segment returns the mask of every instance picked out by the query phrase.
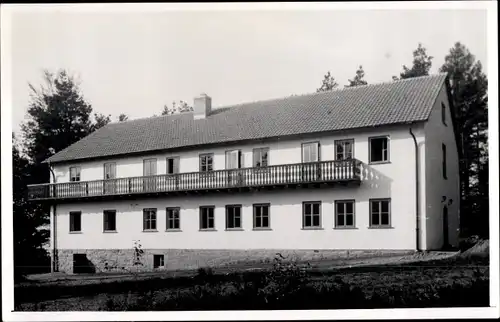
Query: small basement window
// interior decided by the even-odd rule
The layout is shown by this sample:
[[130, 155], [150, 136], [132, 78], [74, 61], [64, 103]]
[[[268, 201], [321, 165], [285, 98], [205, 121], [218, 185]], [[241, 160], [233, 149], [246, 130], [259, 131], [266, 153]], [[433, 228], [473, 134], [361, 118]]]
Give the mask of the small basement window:
[[154, 268], [158, 268], [163, 267], [165, 266], [164, 261], [164, 255], [154, 255], [153, 261], [154, 263]]

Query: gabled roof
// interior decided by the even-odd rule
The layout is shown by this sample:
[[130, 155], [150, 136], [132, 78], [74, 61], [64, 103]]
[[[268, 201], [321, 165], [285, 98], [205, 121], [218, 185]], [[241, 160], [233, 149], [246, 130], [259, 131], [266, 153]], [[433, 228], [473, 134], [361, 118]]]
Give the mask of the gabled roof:
[[204, 119], [194, 119], [191, 113], [154, 117], [109, 124], [52, 156], [45, 161], [56, 162], [113, 156], [211, 144], [289, 136], [319, 132], [343, 130], [425, 121], [429, 118], [433, 105], [446, 78], [446, 74], [439, 74], [389, 82], [335, 90], [328, 92], [316, 93], [248, 103], [214, 109], [211, 114]]

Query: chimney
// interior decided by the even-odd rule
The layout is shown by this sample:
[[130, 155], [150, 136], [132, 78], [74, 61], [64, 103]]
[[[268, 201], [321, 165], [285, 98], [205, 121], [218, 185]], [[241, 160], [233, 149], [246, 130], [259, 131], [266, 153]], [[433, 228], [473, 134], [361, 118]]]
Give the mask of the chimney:
[[194, 113], [194, 119], [203, 119], [210, 115], [211, 111], [211, 98], [207, 95], [204, 92], [197, 97], [194, 98], [194, 107], [193, 105]]

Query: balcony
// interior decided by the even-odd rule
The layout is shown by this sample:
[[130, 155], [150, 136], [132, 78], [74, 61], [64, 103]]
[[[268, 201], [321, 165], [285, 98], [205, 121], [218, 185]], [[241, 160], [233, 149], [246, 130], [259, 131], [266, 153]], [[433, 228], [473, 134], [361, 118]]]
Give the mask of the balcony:
[[307, 163], [278, 165], [256, 168], [246, 168], [205, 172], [198, 172], [122, 178], [103, 180], [71, 182], [63, 183], [28, 185], [28, 199], [34, 201], [98, 199], [107, 198], [129, 198], [151, 196], [189, 194], [187, 193], [199, 194], [212, 191], [244, 191], [264, 189], [310, 187], [324, 185], [347, 184], [351, 183], [359, 184], [361, 179], [361, 161], [354, 159], [338, 161], [326, 161]]

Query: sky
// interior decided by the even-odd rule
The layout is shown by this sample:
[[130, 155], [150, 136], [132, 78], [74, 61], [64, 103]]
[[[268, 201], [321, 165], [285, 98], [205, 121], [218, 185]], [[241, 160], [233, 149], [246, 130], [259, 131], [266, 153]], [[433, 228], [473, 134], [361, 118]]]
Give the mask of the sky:
[[413, 52], [420, 41], [434, 59], [431, 73], [437, 72], [450, 48], [458, 41], [466, 45], [487, 70], [487, 39], [486, 10], [433, 9], [429, 10], [278, 10], [213, 11], [103, 12], [87, 12], [46, 10], [14, 12], [11, 17], [12, 127], [16, 133], [25, 118], [29, 100], [29, 82], [36, 86], [42, 83], [42, 70], [66, 69], [78, 78], [85, 99], [91, 103], [95, 112], [112, 115], [114, 122], [122, 112], [132, 119], [160, 115], [164, 104], [170, 105], [173, 100], [183, 100], [191, 104], [195, 96], [205, 92], [211, 97], [213, 108], [240, 103], [313, 92], [319, 87], [326, 72], [330, 71], [341, 87], [353, 78], [359, 65], [363, 66], [366, 80], [370, 83], [389, 81], [402, 70], [402, 65], [411, 66]]

